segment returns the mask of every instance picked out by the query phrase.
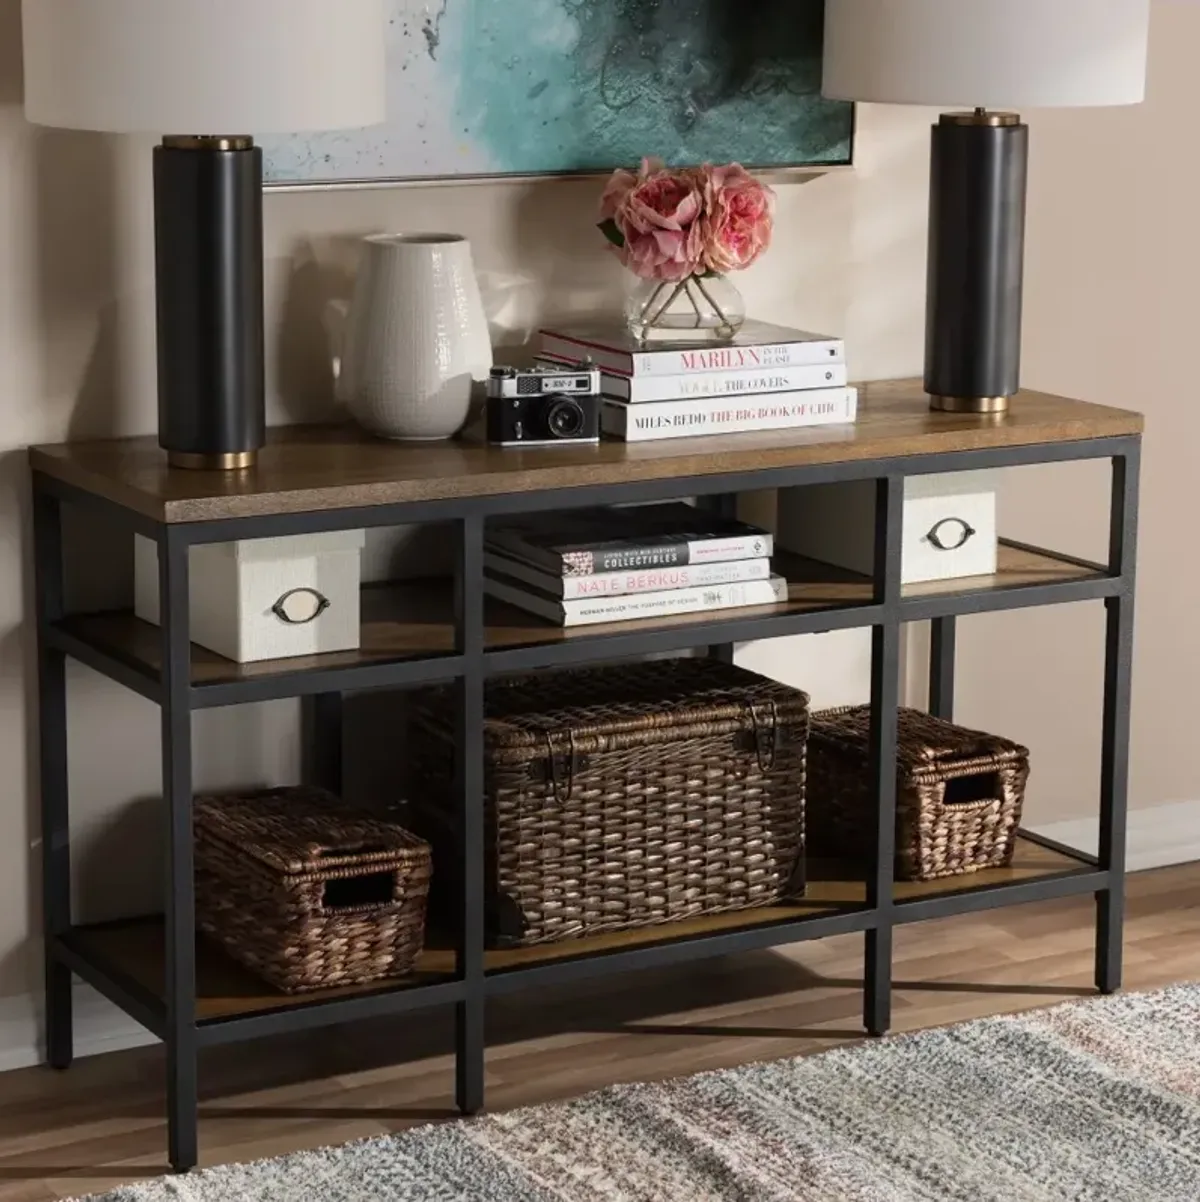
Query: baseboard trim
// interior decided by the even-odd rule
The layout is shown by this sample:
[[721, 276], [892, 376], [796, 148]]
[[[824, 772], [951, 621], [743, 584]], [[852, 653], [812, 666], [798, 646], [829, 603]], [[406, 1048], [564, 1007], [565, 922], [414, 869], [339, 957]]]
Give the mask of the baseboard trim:
[[[74, 993], [75, 1052], [78, 1058], [133, 1048], [156, 1042], [155, 1037], [87, 984], [76, 982]], [[25, 995], [0, 999], [0, 1072], [29, 1067], [42, 1063], [43, 1029], [42, 1000], [40, 996]]]
[[[1169, 804], [1133, 811], [1128, 815], [1127, 871], [1138, 871], [1200, 861], [1200, 800]], [[1091, 854], [1096, 854], [1098, 846], [1098, 818], [1090, 817], [1029, 826], [1032, 831]]]

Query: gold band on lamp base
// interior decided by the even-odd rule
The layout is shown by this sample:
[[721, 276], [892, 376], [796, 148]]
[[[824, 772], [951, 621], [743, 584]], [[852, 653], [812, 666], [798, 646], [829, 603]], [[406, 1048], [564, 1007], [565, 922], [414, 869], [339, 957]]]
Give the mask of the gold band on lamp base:
[[951, 397], [930, 395], [930, 406], [932, 410], [955, 413], [993, 414], [1007, 412], [1010, 398], [1006, 396], [990, 397]]
[[184, 452], [168, 452], [168, 462], [171, 467], [195, 470], [226, 471], [247, 469], [254, 466], [257, 458], [257, 450], [238, 452], [203, 454]]
[[163, 136], [162, 146], [172, 149], [207, 151], [239, 151], [252, 149], [254, 144], [252, 137], [247, 135], [197, 136], [190, 135], [186, 136]]
[[978, 108], [970, 112], [957, 112], [945, 113], [940, 116], [940, 123], [946, 125], [960, 125], [994, 127], [992, 128], [1017, 126], [1022, 122], [1020, 117], [1017, 113], [989, 111], [983, 108]]

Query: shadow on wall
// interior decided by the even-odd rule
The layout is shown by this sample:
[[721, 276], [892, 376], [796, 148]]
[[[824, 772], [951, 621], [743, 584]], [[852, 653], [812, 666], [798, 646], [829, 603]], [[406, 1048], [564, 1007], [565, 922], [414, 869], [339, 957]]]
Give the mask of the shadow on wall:
[[23, 79], [21, 17], [21, 0], [0, 0], [0, 105], [16, 105], [23, 102]]
[[330, 300], [350, 298], [357, 261], [358, 236], [345, 235], [300, 239], [294, 247], [283, 292], [283, 309], [275, 352], [279, 399], [284, 424], [329, 420], [335, 406], [333, 361], [337, 352], [327, 316]]
[[34, 175], [37, 260], [36, 265], [36, 305], [41, 329], [42, 397], [66, 418], [62, 436], [69, 440], [103, 437], [119, 430], [122, 398], [119, 340], [119, 295], [116, 147], [112, 138], [92, 133], [45, 129], [38, 131], [34, 146]]
[[[146, 912], [148, 900], [163, 897], [166, 855], [161, 797], [141, 797], [101, 816], [75, 844], [74, 903], [77, 911], [86, 915], [89, 922], [104, 922]], [[136, 848], [137, 870], [131, 872], [131, 860]]]
[[522, 186], [514, 207], [514, 258], [537, 284], [536, 312], [524, 314], [532, 327], [547, 318], [559, 319], [573, 315], [620, 314], [623, 302], [624, 273], [596, 226], [599, 217], [598, 208], [606, 179], [599, 177], [574, 180], [550, 180]]
[[[24, 778], [10, 781], [10, 788], [23, 790], [25, 801], [19, 846], [31, 847], [26, 913], [38, 914], [39, 875], [36, 870], [34, 836], [38, 820], [36, 800], [37, 766], [37, 732], [32, 691], [25, 683], [33, 680], [36, 667], [36, 646], [27, 622], [0, 632], [0, 692], [23, 692], [27, 721], [21, 733], [13, 732], [13, 739], [24, 739]], [[6, 549], [20, 596], [21, 612], [32, 613], [32, 577], [29, 553], [28, 471], [25, 453], [18, 451], [0, 455], [0, 520], [13, 542]], [[23, 99], [21, 0], [0, 0], [0, 106], [19, 105]], [[0, 996], [22, 989], [25, 979], [36, 979], [29, 947], [20, 946], [10, 949], [0, 949]], [[18, 812], [15, 795], [7, 811], [15, 817]]]
[[[120, 398], [117, 313], [118, 273], [115, 219], [116, 187], [113, 143], [98, 135], [37, 129], [32, 137], [32, 169], [27, 180], [33, 221], [32, 300], [41, 359], [37, 403], [42, 409], [34, 436], [77, 438], [111, 432]], [[27, 874], [30, 914], [38, 915], [40, 888], [38, 830], [36, 645], [32, 622], [26, 621], [0, 637], [0, 689], [7, 693], [22, 690], [26, 717], [26, 846], [31, 850]], [[0, 527], [22, 596], [13, 599], [11, 612], [34, 613], [27, 460], [22, 449], [0, 459]], [[20, 104], [22, 99], [20, 0], [1, 0], [0, 5], [0, 103]], [[16, 976], [23, 967], [34, 981], [41, 974], [32, 963], [32, 941], [0, 962], [0, 994], [21, 987]]]
[[[29, 470], [26, 451], [19, 449], [0, 455], [0, 528], [7, 532], [2, 544], [12, 560], [19, 561], [19, 571], [12, 574], [20, 595], [6, 603], [7, 612], [29, 615], [25, 620], [0, 633], [0, 712], [17, 712], [18, 704], [8, 704], [8, 694], [21, 693], [25, 718], [23, 730], [25, 771], [22, 780], [11, 784], [24, 790], [24, 829], [5, 832], [15, 845], [27, 848], [26, 911], [32, 918], [30, 935], [40, 928], [42, 874], [41, 869], [37, 664], [38, 658], [34, 621], [35, 603]], [[132, 548], [129, 538], [95, 515], [67, 507], [63, 514], [68, 609], [89, 610], [118, 607], [131, 601]], [[121, 883], [129, 890], [129, 858], [110, 854], [119, 842], [111, 838], [102, 846], [90, 845], [85, 856], [76, 850], [76, 869], [86, 880], [98, 870], [104, 881], [86, 896], [122, 898]], [[33, 937], [7, 950], [0, 948], [0, 996], [22, 991], [40, 978], [40, 939]], [[87, 794], [76, 780], [75, 796]], [[15, 820], [16, 805], [8, 810]]]
[[[26, 719], [23, 729], [14, 728], [3, 737], [15, 743], [24, 738], [24, 773], [20, 779], [9, 778], [9, 789], [23, 789], [25, 804], [20, 814], [14, 796], [7, 808], [10, 822], [23, 820], [23, 829], [6, 833], [16, 846], [29, 848], [26, 878], [26, 913], [40, 916], [40, 844], [37, 837], [40, 818], [37, 789], [38, 776], [38, 735], [35, 686], [37, 661], [36, 638], [31, 622], [23, 622], [0, 632], [0, 710], [13, 713], [19, 703], [7, 701], [11, 694], [22, 694]], [[32, 614], [34, 594], [30, 532], [31, 521], [28, 462], [24, 451], [17, 450], [0, 455], [0, 528], [7, 531], [14, 544], [7, 548], [10, 563], [15, 560], [20, 569], [12, 575], [19, 593], [19, 610], [10, 599], [11, 612]], [[37, 980], [41, 970], [34, 962], [36, 948], [28, 943], [8, 948], [0, 947], [0, 997], [26, 988], [25, 980]], [[19, 754], [18, 746], [13, 746], [11, 754]]]
[[[42, 427], [53, 431], [59, 416], [61, 432], [75, 438], [110, 433], [120, 396], [117, 298], [118, 294], [115, 145], [111, 139], [98, 135], [40, 128], [34, 135], [31, 210], [36, 225], [34, 303], [39, 320], [42, 361], [41, 401], [52, 419]], [[21, 0], [0, 0], [0, 105], [20, 105], [23, 99]]]

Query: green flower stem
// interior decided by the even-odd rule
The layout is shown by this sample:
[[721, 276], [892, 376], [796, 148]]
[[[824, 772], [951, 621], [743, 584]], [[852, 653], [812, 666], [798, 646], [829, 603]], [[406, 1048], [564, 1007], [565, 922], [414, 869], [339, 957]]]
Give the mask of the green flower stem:
[[642, 308], [641, 312], [643, 317], [651, 310], [667, 286], [665, 281], [659, 284]]
[[694, 276], [693, 278], [706, 299], [725, 327], [729, 327], [731, 324], [728, 318], [705, 285], [702, 277], [698, 276]]
[[[645, 324], [649, 327], [656, 326], [680, 292], [686, 290], [687, 278], [677, 284], [666, 300], [661, 306], [653, 317], [647, 317]], [[643, 310], [644, 314], [649, 312], [653, 305], [654, 300], [666, 286], [665, 281], [655, 292]]]

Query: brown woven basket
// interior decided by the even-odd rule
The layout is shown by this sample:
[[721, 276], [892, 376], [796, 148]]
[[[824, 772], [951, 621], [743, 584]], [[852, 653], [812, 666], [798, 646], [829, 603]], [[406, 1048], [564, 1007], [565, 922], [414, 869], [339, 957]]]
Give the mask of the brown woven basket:
[[196, 910], [198, 928], [219, 941], [231, 955], [285, 993], [368, 982], [409, 973], [422, 949], [432, 859], [428, 845], [401, 827], [342, 806], [336, 797], [315, 788], [287, 788], [240, 795], [202, 798], [195, 805]]
[[[804, 798], [808, 700], [806, 694], [714, 660], [684, 659], [550, 674], [489, 683], [486, 702], [485, 828], [489, 942], [493, 945], [533, 944], [769, 904], [803, 892]], [[414, 707], [417, 827], [431, 839], [442, 883], [457, 871], [456, 801], [452, 788], [452, 697], [443, 691], [422, 694]]]
[[[896, 877], [901, 880], [931, 880], [1011, 863], [1028, 774], [1028, 752], [1024, 747], [996, 736], [960, 727], [915, 710], [902, 709], [899, 714], [899, 736], [897, 760]], [[819, 712], [813, 715], [809, 757], [809, 843], [811, 854], [821, 858], [862, 860], [869, 854], [864, 840], [871, 838], [874, 801], [867, 778], [870, 713], [868, 706]]]

